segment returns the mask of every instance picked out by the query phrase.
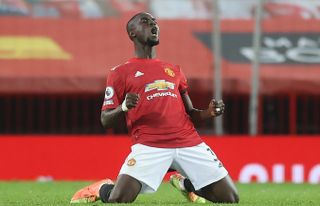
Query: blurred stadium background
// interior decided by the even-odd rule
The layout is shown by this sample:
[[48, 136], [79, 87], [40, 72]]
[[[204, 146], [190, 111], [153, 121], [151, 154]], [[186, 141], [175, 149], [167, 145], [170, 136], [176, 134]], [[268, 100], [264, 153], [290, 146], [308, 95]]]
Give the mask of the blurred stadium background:
[[[189, 81], [191, 97], [196, 108], [205, 108], [212, 96], [221, 96], [226, 105], [226, 114], [215, 122], [209, 121], [195, 125], [198, 130], [213, 147], [229, 170], [234, 179], [241, 182], [271, 182], [320, 183], [320, 8], [320, 0], [305, 0], [301, 1], [287, 0], [133, 0], [0, 0], [0, 157], [3, 167], [0, 173], [1, 180], [24, 179], [49, 179], [85, 180], [98, 179], [107, 176], [114, 179], [130, 147], [130, 140], [126, 136], [126, 128], [121, 120], [116, 128], [105, 131], [100, 124], [100, 109], [103, 101], [106, 76], [111, 68], [132, 57], [132, 46], [125, 32], [125, 24], [132, 15], [141, 11], [150, 11], [158, 20], [161, 30], [161, 42], [156, 53], [159, 58], [181, 65]], [[88, 163], [96, 169], [87, 168]], [[83, 152], [89, 153], [83, 158]], [[98, 159], [105, 156], [105, 161]]]

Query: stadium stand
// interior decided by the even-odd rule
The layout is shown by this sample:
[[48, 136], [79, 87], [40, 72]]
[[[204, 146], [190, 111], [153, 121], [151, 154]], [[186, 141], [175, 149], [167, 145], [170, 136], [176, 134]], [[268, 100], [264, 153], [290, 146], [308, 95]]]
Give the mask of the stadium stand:
[[[210, 16], [197, 16], [188, 11], [189, 16], [162, 16], [161, 8], [168, 10], [158, 1], [56, 1], [16, 0], [4, 1], [0, 4], [0, 105], [0, 133], [105, 133], [99, 122], [99, 111], [103, 97], [105, 77], [113, 66], [123, 62], [132, 56], [130, 43], [124, 31], [125, 24], [131, 14], [141, 10], [157, 8], [160, 21], [162, 42], [157, 53], [162, 59], [179, 63], [185, 72], [191, 86], [190, 94], [196, 106], [205, 107], [212, 94], [213, 85], [212, 80], [211, 25]], [[260, 105], [259, 134], [315, 134], [320, 132], [319, 112], [320, 108], [319, 88], [320, 84], [319, 53], [320, 49], [319, 34], [319, 13], [306, 4], [281, 4], [273, 1], [266, 5], [266, 10], [269, 15], [264, 21], [264, 35], [262, 39]], [[233, 16], [225, 16], [222, 21], [223, 91], [227, 109], [224, 119], [224, 129], [227, 134], [248, 134], [248, 103], [250, 88], [250, 77], [252, 54], [251, 46], [253, 22], [251, 18], [254, 6], [248, 1], [248, 11], [245, 15]], [[196, 13], [208, 7], [203, 7], [209, 1], [202, 1], [203, 6], [195, 5], [195, 1], [184, 1], [185, 7]], [[212, 133], [212, 121], [197, 125], [201, 133]], [[27, 125], [18, 117], [23, 110], [28, 120]], [[126, 128], [120, 127], [110, 133], [124, 133]], [[233, 1], [229, 0], [221, 5], [229, 6]], [[287, 16], [279, 11], [290, 11]], [[171, 10], [178, 1], [172, 1]], [[292, 15], [296, 17], [292, 20]]]

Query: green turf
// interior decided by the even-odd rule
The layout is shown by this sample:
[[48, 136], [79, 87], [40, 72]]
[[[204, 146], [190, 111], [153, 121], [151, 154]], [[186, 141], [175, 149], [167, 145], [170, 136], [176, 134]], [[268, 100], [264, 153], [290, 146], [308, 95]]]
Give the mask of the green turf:
[[[69, 201], [75, 191], [88, 184], [88, 182], [17, 182], [10, 181], [12, 182], [0, 182], [0, 206], [35, 206], [39, 205], [54, 206], [61, 206], [68, 205], [70, 206]], [[251, 206], [255, 205], [260, 206], [296, 206], [301, 205], [316, 206], [320, 206], [320, 185], [313, 185], [301, 184], [297, 185], [289, 184], [236, 184], [240, 194], [240, 201], [239, 205], [244, 206]], [[136, 206], [141, 205], [145, 206], [152, 205], [193, 205], [185, 200], [178, 192], [167, 183], [163, 183], [157, 192], [153, 194], [140, 195], [132, 205]], [[88, 204], [74, 204], [78, 206], [87, 205], [93, 206], [94, 205], [104, 205], [100, 202]], [[128, 204], [116, 204], [119, 205], [124, 205], [128, 206]]]

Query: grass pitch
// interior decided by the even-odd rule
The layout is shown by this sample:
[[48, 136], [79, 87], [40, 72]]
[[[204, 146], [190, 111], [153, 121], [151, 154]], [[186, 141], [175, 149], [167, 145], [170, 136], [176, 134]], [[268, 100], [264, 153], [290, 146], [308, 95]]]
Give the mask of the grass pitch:
[[[69, 202], [73, 194], [79, 189], [89, 184], [91, 182], [16, 182], [10, 181], [12, 182], [0, 182], [0, 206], [34, 206], [38, 205], [53, 206], [71, 206]], [[236, 184], [240, 194], [240, 201], [239, 206], [298, 206], [302, 205], [315, 206], [320, 206], [320, 185], [316, 185], [300, 184], [296, 185], [292, 184]], [[189, 202], [177, 191], [167, 183], [163, 183], [157, 192], [152, 194], [139, 195], [136, 201], [130, 205], [134, 206], [163, 205], [195, 205]], [[73, 204], [71, 205], [78, 206], [86, 205], [93, 206], [105, 205], [99, 201], [98, 202], [89, 204]], [[107, 204], [110, 205], [124, 205], [128, 206], [128, 204]], [[213, 204], [208, 202], [205, 205]], [[224, 204], [215, 204], [219, 206]]]

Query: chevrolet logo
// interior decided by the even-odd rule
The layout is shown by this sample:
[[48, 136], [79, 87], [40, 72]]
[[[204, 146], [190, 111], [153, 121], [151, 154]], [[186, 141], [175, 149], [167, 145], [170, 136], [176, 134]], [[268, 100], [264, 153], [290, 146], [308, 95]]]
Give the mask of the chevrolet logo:
[[165, 80], [156, 80], [152, 83], [147, 84], [145, 88], [145, 92], [151, 91], [156, 89], [157, 90], [163, 90], [174, 89], [175, 85], [174, 83], [168, 82]]

